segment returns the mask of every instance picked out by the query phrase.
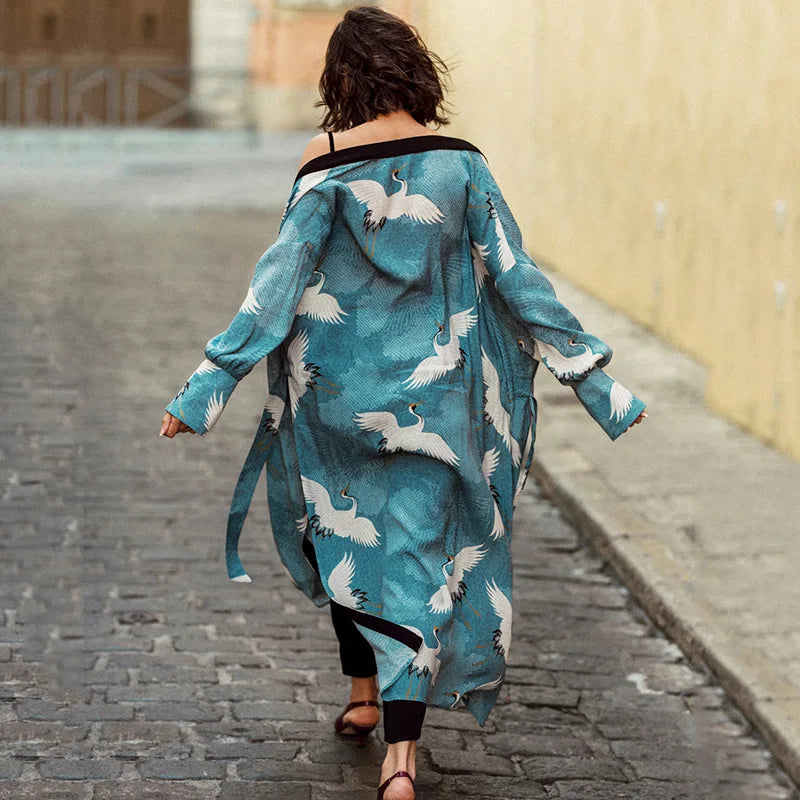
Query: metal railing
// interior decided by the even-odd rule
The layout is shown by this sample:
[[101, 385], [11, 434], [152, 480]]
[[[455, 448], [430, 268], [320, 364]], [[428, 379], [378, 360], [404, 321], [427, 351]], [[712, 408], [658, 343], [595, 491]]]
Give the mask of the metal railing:
[[247, 93], [249, 74], [245, 71], [201, 70], [185, 67], [122, 67], [107, 65], [71, 67], [52, 65], [32, 67], [0, 66], [0, 126], [12, 127], [25, 126], [87, 127], [106, 126], [199, 127], [222, 120], [229, 127], [246, 127], [248, 118]]

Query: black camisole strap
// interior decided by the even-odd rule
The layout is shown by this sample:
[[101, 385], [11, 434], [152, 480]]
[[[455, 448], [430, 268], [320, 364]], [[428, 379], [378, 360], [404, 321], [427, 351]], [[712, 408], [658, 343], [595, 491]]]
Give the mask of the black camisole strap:
[[328, 131], [328, 135], [330, 144], [330, 151], [335, 153], [335, 149], [333, 135], [331, 131]]

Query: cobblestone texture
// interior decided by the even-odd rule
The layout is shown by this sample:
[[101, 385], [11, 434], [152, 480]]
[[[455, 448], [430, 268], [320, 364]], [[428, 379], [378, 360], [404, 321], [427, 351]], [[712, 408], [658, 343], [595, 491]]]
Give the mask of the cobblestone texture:
[[[221, 559], [226, 507], [259, 410], [264, 379], [261, 367], [240, 386], [213, 435], [165, 440], [156, 435], [163, 406], [202, 357], [202, 344], [227, 324], [257, 259], [277, 230], [277, 214], [209, 210], [157, 213], [131, 208], [105, 212], [23, 200], [1, 207], [2, 291], [0, 374], [0, 547], [4, 576], [0, 591], [0, 797], [76, 800], [208, 800], [373, 798], [383, 751], [380, 731], [363, 750], [334, 735], [332, 721], [348, 698], [327, 609], [317, 609], [292, 585], [269, 540], [263, 490], [259, 492], [241, 545], [255, 583], [229, 583]], [[701, 798], [772, 800], [799, 797], [745, 721], [707, 677], [686, 664], [677, 648], [664, 639], [530, 480], [518, 505], [514, 537], [514, 646], [504, 692], [483, 730], [465, 713], [430, 708], [418, 753], [418, 797], [694, 800]]]

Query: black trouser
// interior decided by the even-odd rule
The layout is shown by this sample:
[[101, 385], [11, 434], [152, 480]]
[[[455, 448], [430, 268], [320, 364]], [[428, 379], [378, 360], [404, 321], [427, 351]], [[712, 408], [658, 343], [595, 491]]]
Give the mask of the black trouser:
[[[378, 673], [373, 649], [346, 611], [338, 603], [330, 602], [332, 623], [339, 643], [340, 660], [343, 674], [352, 677], [370, 677]], [[419, 739], [427, 706], [425, 702], [405, 700], [391, 700], [382, 702], [384, 714], [384, 740], [388, 743]]]

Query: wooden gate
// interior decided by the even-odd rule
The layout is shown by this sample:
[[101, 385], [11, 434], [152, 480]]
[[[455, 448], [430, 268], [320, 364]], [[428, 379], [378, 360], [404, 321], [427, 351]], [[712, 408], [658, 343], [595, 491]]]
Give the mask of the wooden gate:
[[88, 125], [105, 124], [192, 125], [189, 103], [189, 0], [0, 0], [0, 125]]

